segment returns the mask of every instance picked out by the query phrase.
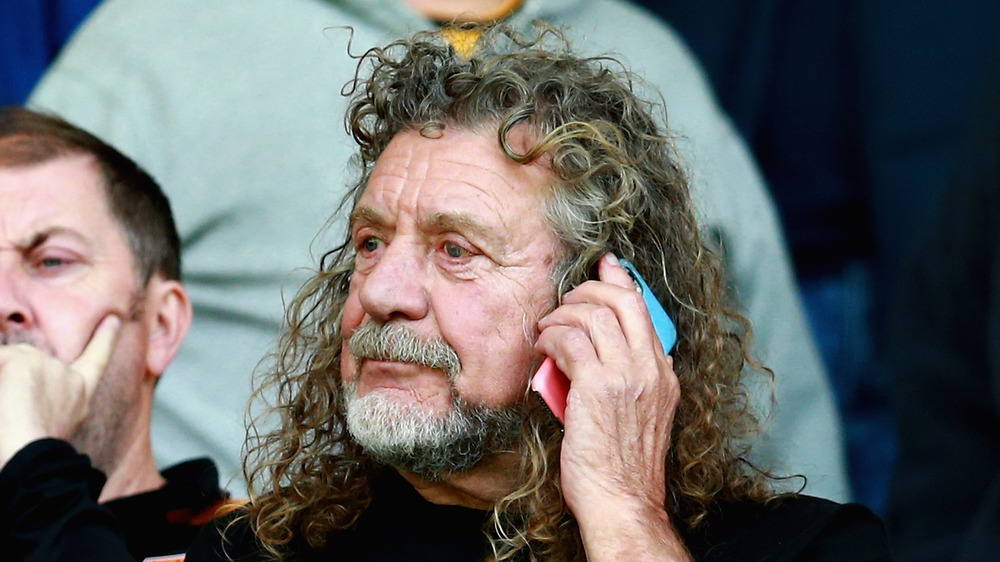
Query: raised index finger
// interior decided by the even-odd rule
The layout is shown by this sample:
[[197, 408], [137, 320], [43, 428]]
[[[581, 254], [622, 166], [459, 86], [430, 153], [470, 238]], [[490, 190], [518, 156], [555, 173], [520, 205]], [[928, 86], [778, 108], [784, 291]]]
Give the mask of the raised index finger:
[[604, 282], [613, 284], [623, 288], [635, 290], [635, 285], [630, 275], [624, 268], [615, 254], [609, 252], [604, 255], [599, 262], [598, 269], [599, 279]]
[[88, 400], [105, 372], [117, 340], [121, 325], [121, 319], [112, 314], [108, 314], [98, 326], [86, 347], [78, 358], [70, 365], [71, 369], [81, 375], [84, 381]]

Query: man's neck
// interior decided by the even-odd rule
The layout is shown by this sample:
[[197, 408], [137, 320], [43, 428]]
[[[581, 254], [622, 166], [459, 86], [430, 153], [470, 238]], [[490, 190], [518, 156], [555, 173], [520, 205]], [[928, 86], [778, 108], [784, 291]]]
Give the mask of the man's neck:
[[99, 498], [99, 502], [102, 503], [123, 497], [135, 495], [153, 490], [162, 487], [166, 482], [156, 467], [151, 448], [147, 439], [146, 444], [136, 444], [137, 449], [126, 451], [122, 461], [106, 475], [107, 479]]
[[[162, 487], [166, 482], [157, 468], [152, 450], [151, 442], [148, 430], [136, 432], [126, 436], [127, 441], [119, 452], [114, 466], [106, 467], [97, 467], [104, 470], [107, 479], [98, 500], [101, 503], [150, 491]], [[148, 422], [145, 427], [149, 427]]]
[[443, 22], [457, 21], [486, 23], [496, 21], [507, 17], [522, 4], [524, 0], [404, 0], [422, 14], [436, 21]]
[[426, 501], [439, 505], [454, 505], [483, 510], [491, 509], [496, 501], [509, 493], [515, 483], [512, 477], [517, 465], [517, 458], [511, 454], [494, 459], [468, 472], [448, 476], [440, 481], [427, 481], [412, 473], [400, 470], [399, 472]]

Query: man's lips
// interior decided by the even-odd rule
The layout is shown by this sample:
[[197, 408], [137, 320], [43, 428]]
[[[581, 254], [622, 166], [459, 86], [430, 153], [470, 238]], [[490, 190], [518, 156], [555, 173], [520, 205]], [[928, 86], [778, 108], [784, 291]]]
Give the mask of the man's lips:
[[450, 394], [447, 375], [442, 372], [420, 364], [370, 359], [364, 359], [361, 363], [359, 371], [358, 390], [359, 397], [374, 391], [402, 392], [411, 395], [421, 402], [424, 397], [437, 395], [443, 392]]
[[383, 374], [395, 376], [414, 376], [423, 373], [435, 373], [439, 376], [445, 376], [441, 372], [421, 364], [398, 361], [367, 358], [359, 360], [362, 374], [369, 373]]

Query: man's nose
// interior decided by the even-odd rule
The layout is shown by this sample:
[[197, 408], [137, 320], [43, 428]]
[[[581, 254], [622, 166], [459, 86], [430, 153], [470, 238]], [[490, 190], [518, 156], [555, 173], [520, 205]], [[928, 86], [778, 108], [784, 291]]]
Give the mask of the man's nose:
[[415, 320], [423, 318], [428, 313], [427, 276], [427, 260], [419, 245], [397, 240], [387, 245], [375, 265], [371, 268], [360, 282], [359, 295], [360, 302], [366, 313], [378, 322], [388, 322], [394, 320]]
[[12, 260], [3, 260], [4, 256], [0, 253], [0, 333], [7, 334], [15, 330], [30, 327], [32, 319], [26, 293], [24, 274], [16, 264], [9, 263]]

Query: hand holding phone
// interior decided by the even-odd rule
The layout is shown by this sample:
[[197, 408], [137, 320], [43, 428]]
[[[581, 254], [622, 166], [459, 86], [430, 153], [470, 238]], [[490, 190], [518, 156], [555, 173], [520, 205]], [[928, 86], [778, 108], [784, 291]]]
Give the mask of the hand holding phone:
[[[531, 389], [538, 393], [548, 408], [560, 422], [564, 422], [566, 403], [570, 385], [568, 377], [560, 371], [551, 357], [547, 357], [532, 378]], [[669, 354], [676, 342], [676, 327], [662, 306], [657, 300], [650, 287], [631, 263], [624, 259], [620, 259], [620, 264], [629, 274], [643, 298], [657, 336], [664, 350], [664, 354]]]

